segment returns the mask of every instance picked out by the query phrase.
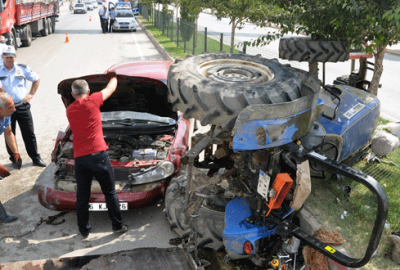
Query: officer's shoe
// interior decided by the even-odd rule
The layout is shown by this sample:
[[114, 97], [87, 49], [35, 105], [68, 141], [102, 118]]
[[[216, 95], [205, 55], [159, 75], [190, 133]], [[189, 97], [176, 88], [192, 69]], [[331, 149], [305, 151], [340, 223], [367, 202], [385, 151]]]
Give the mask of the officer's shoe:
[[33, 160], [33, 166], [44, 167], [48, 166], [47, 165], [40, 157], [37, 159]]

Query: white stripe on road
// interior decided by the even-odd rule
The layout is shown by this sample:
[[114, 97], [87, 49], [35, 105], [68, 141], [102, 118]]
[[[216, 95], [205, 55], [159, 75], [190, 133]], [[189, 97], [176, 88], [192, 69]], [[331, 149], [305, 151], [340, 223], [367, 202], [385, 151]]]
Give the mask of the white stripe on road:
[[55, 55], [50, 61], [45, 64], [45, 66], [49, 66], [51, 62], [55, 61], [53, 60], [55, 59], [59, 56], [57, 55]]
[[140, 46], [137, 40], [136, 36], [136, 32], [135, 32], [133, 33], [132, 33], [136, 47], [137, 47], [137, 50], [141, 60], [145, 60], [145, 58], [143, 54]]

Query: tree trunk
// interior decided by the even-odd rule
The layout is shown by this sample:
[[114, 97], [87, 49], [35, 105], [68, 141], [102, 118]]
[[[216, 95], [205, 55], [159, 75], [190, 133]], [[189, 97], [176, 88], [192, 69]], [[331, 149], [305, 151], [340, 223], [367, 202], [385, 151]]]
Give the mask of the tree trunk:
[[236, 24], [235, 20], [232, 20], [231, 38], [230, 47], [230, 53], [233, 53], [234, 44], [234, 40], [235, 34]]
[[315, 75], [317, 79], [319, 78], [318, 75], [318, 62], [313, 62], [311, 63], [310, 61], [309, 66], [309, 72], [314, 75]]
[[374, 53], [375, 60], [374, 67], [374, 71], [372, 79], [368, 91], [377, 97], [379, 85], [380, 80], [383, 70], [383, 62], [385, 51], [387, 45], [386, 44], [382, 44], [377, 47], [377, 49], [376, 53]]
[[362, 58], [362, 56], [359, 60], [359, 73], [358, 73], [360, 80], [363, 80], [364, 81], [366, 77], [367, 67], [367, 58]]

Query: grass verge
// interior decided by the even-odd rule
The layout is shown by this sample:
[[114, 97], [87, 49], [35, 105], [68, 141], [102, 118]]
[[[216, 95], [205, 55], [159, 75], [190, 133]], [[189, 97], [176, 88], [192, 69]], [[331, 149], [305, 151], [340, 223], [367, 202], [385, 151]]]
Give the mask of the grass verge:
[[[312, 183], [314, 188], [312, 193], [306, 202], [306, 209], [314, 215], [324, 228], [335, 230], [339, 232], [345, 240], [344, 247], [352, 256], [360, 258], [365, 254], [365, 250], [368, 244], [377, 212], [377, 208], [376, 199], [366, 187], [356, 182], [349, 179], [345, 179], [341, 181], [332, 181], [330, 175], [326, 175], [325, 179], [314, 178]], [[369, 163], [364, 159], [357, 162], [353, 167], [357, 168], [376, 179], [384, 189], [387, 195], [389, 203], [389, 212], [385, 229], [381, 239], [377, 254], [363, 269], [373, 270], [384, 269], [400, 269], [399, 265], [390, 259], [393, 247], [388, 236], [393, 232], [400, 231], [400, 200], [399, 196], [400, 188], [398, 184], [400, 180], [400, 148], [398, 148], [389, 154], [386, 158], [382, 158], [380, 163]], [[351, 190], [350, 196], [347, 196], [343, 190], [350, 186]], [[388, 122], [381, 119], [380, 124]]]
[[[146, 20], [143, 16], [139, 16], [138, 18], [147, 29], [151, 33], [155, 39], [167, 52], [171, 58], [176, 59], [183, 58], [187, 55], [193, 53], [193, 36], [187, 42], [187, 46], [186, 51], [180, 47], [173, 41], [152, 24]], [[207, 51], [216, 53], [220, 51], [220, 41], [207, 37]], [[205, 36], [199, 32], [197, 35], [198, 45], [195, 49], [194, 54], [196, 55], [200, 54], [204, 52], [204, 44]], [[230, 46], [223, 44], [223, 51], [228, 52], [230, 51]], [[232, 51], [235, 53], [239, 53], [239, 50], [235, 49]], [[183, 42], [181, 39], [178, 43], [182, 46]]]

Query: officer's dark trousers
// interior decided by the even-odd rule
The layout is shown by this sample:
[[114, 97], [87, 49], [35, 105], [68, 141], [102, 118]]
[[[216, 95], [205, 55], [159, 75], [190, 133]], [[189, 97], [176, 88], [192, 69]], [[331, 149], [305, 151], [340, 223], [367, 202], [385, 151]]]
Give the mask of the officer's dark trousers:
[[[25, 146], [25, 148], [29, 156], [33, 161], [37, 161], [41, 156], [38, 154], [36, 137], [34, 131], [34, 127], [33, 120], [30, 109], [31, 106], [30, 103], [26, 103], [17, 107], [15, 112], [11, 116], [11, 127], [12, 131], [16, 136], [16, 123], [18, 123]], [[13, 154], [11, 150], [6, 143], [7, 151], [10, 156], [10, 160], [14, 160]]]
[[119, 201], [116, 193], [114, 175], [113, 169], [110, 163], [108, 155], [106, 151], [103, 151], [98, 153], [75, 158], [75, 174], [77, 185], [77, 192], [76, 194], [77, 200], [76, 204], [77, 216], [79, 230], [82, 235], [86, 235], [91, 231], [91, 227], [89, 223], [89, 202], [91, 191], [91, 185], [93, 177], [99, 182], [106, 201], [109, 216], [111, 220], [113, 230], [120, 230], [123, 223], [119, 206]]

